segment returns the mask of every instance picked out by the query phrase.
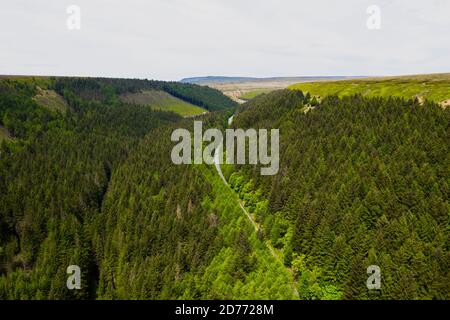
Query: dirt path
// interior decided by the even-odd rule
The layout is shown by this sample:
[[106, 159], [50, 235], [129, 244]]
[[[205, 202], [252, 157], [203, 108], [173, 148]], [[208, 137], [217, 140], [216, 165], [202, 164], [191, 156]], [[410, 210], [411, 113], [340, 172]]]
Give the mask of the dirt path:
[[[221, 145], [215, 149], [213, 162], [217, 172], [226, 186], [234, 192], [228, 182], [225, 178], [221, 170], [220, 163], [220, 158], [219, 149], [221, 149]], [[238, 204], [254, 228], [255, 232], [258, 233], [261, 229], [260, 225], [255, 221], [247, 210], [246, 210], [242, 201], [238, 199]], [[276, 252], [274, 248], [267, 242], [263, 241], [265, 245], [275, 259], [284, 266], [284, 264], [282, 260]], [[293, 284], [292, 287], [294, 294], [298, 299], [299, 295], [297, 290]], [[234, 115], [228, 119], [228, 125], [231, 125], [234, 117]], [[292, 275], [292, 268], [286, 268]]]

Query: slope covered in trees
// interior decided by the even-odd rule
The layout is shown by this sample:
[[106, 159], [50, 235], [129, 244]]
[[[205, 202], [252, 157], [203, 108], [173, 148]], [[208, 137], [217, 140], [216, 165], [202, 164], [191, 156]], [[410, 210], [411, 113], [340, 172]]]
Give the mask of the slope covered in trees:
[[[65, 115], [42, 108], [32, 100], [34, 93], [32, 88], [11, 85], [11, 93], [1, 95], [6, 100], [3, 121], [12, 131], [17, 140], [2, 144], [0, 163], [0, 298], [86, 298], [95, 296], [98, 268], [92, 245], [91, 235], [99, 231], [92, 228], [91, 221], [100, 209], [112, 173], [142, 136], [152, 129], [167, 123], [177, 121], [179, 117], [171, 113], [154, 112], [145, 107], [102, 104], [81, 99], [76, 100], [79, 111]], [[83, 277], [89, 280], [81, 291], [70, 291], [65, 288], [66, 268], [72, 264], [79, 265], [83, 271]]]
[[[143, 299], [235, 299], [239, 298], [254, 299], [290, 299], [295, 297], [290, 289], [291, 277], [282, 264], [275, 260], [256, 236], [247, 220], [243, 217], [234, 194], [224, 186], [212, 167], [200, 166], [174, 166], [168, 158], [173, 144], [167, 139], [155, 139], [155, 133], [151, 133], [145, 138], [113, 176], [101, 211], [96, 222], [99, 232], [94, 241], [98, 247], [96, 251], [103, 253], [100, 263], [100, 278], [98, 294], [100, 298]], [[170, 135], [172, 128], [163, 128], [156, 135], [162, 137]]]
[[88, 99], [111, 103], [115, 101], [119, 100], [119, 95], [129, 93], [136, 93], [151, 89], [164, 91], [178, 98], [187, 102], [206, 109], [210, 111], [216, 111], [235, 107], [236, 103], [216, 89], [198, 85], [175, 82], [168, 82], [149, 80], [127, 79], [91, 78], [57, 78], [54, 83], [54, 87], [59, 94], [64, 95], [64, 91], [68, 91], [78, 96]]
[[[331, 283], [348, 299], [448, 299], [450, 295], [450, 149], [450, 112], [433, 103], [420, 104], [417, 100], [404, 100], [400, 98], [366, 98], [359, 96], [339, 98], [335, 96], [326, 97], [319, 106], [305, 113], [305, 106], [312, 102], [299, 91], [284, 90], [258, 97], [243, 106], [234, 120], [234, 126], [242, 128], [280, 128], [280, 172], [272, 177], [261, 177], [256, 166], [242, 166], [228, 172], [229, 182], [245, 201], [247, 207], [264, 226], [264, 237], [283, 252], [285, 264], [297, 271], [299, 291], [303, 298], [320, 298], [324, 291], [319, 289]], [[381, 267], [382, 287], [381, 291], [369, 291], [366, 286], [367, 275], [366, 270], [371, 264]], [[315, 291], [311, 285], [315, 281], [318, 285]]]
[[122, 102], [146, 106], [148, 106], [155, 110], [171, 111], [176, 113], [184, 117], [190, 117], [195, 116], [206, 113], [207, 110], [177, 98], [171, 95], [166, 92], [159, 90], [155, 90], [145, 90], [141, 92], [135, 93], [130, 93], [119, 95]]

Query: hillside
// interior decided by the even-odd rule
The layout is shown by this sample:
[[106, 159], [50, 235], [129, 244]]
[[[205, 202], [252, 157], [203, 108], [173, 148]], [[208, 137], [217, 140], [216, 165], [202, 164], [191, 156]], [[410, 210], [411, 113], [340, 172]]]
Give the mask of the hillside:
[[328, 95], [336, 95], [341, 96], [359, 94], [370, 97], [377, 96], [388, 97], [390, 96], [408, 98], [407, 99], [417, 98], [421, 100], [427, 99], [441, 104], [445, 106], [450, 104], [450, 74], [438, 74], [434, 75], [425, 75], [383, 78], [375, 78], [344, 81], [323, 82], [311, 83], [300, 83], [289, 86], [289, 89], [301, 90], [315, 96], [324, 97]]
[[138, 93], [147, 90], [152, 90], [163, 91], [172, 96], [194, 105], [205, 109], [209, 111], [217, 111], [236, 107], [237, 104], [217, 90], [212, 88], [192, 84], [188, 84], [177, 82], [167, 82], [150, 80], [128, 79], [92, 78], [55, 78], [52, 86], [59, 94], [64, 96], [64, 90], [70, 91], [82, 98], [92, 100], [109, 103], [114, 103], [120, 101], [120, 96], [126, 94]]
[[203, 77], [194, 77], [184, 78], [180, 80], [180, 82], [185, 83], [197, 84], [201, 85], [203, 84], [220, 83], [241, 82], [250, 81], [254, 81], [258, 80], [258, 78], [246, 77], [236, 77], [216, 76], [207, 76]]
[[206, 110], [177, 98], [163, 91], [153, 90], [143, 90], [145, 91], [134, 93], [128, 93], [120, 95], [120, 100], [124, 102], [139, 105], [149, 106], [153, 109], [157, 110], [170, 111], [174, 112], [184, 117], [193, 116], [199, 115], [207, 112]]
[[[285, 264], [298, 269], [298, 282], [301, 298], [321, 298], [323, 293], [320, 288], [333, 284], [345, 299], [448, 299], [450, 292], [450, 228], [450, 184], [450, 149], [450, 112], [429, 101], [425, 103], [397, 98], [376, 98], [356, 96], [325, 97], [317, 107], [305, 114], [303, 107], [311, 101], [299, 91], [285, 90], [271, 93], [257, 98], [242, 106], [234, 120], [234, 126], [242, 128], [280, 128], [281, 136], [280, 146], [281, 154], [279, 174], [272, 177], [261, 177], [257, 166], [237, 166], [228, 172], [228, 179], [249, 210], [263, 226], [263, 234], [277, 248], [283, 252]], [[382, 271], [382, 290], [373, 294], [366, 289], [366, 268], [371, 265], [378, 265]], [[317, 290], [312, 290], [311, 285], [317, 283]]]

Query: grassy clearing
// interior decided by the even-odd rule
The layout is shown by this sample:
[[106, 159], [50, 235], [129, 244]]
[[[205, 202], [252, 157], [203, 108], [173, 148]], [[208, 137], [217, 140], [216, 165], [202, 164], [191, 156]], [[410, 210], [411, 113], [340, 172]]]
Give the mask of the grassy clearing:
[[24, 76], [4, 75], [0, 75], [0, 79], [5, 79], [20, 82], [29, 84], [33, 84], [40, 87], [45, 89], [49, 87], [52, 81], [50, 77], [44, 76]]
[[38, 93], [33, 99], [40, 105], [52, 111], [60, 112], [64, 114], [69, 110], [69, 106], [63, 97], [62, 97], [54, 91], [52, 90], [44, 90], [38, 87]]
[[274, 90], [272, 89], [258, 89], [254, 90], [246, 92], [239, 96], [239, 98], [243, 100], [247, 100], [247, 101], [252, 99], [259, 95], [268, 93]]
[[366, 96], [381, 96], [385, 97], [390, 96], [425, 99], [440, 103], [444, 106], [450, 97], [450, 74], [442, 74], [440, 75], [430, 75], [390, 78], [376, 78], [360, 80], [337, 81], [329, 82], [305, 83], [301, 83], [290, 86], [289, 89], [301, 90], [305, 92], [309, 92], [311, 95], [324, 97], [324, 96], [336, 94], [340, 96], [359, 94]]
[[146, 90], [138, 93], [124, 94], [120, 98], [123, 102], [149, 106], [153, 109], [157, 110], [172, 111], [184, 117], [189, 117], [199, 115], [204, 113], [208, 111], [207, 110], [184, 101], [173, 96], [163, 91], [151, 90]]

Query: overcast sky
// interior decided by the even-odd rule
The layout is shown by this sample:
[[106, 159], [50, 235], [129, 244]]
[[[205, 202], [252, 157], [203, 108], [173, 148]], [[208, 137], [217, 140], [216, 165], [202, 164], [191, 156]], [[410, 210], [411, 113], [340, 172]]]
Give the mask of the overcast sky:
[[[107, 76], [175, 80], [191, 76], [213, 75], [266, 77], [271, 76], [340, 75], [383, 75], [450, 72], [450, 0], [198, 0], [2, 0], [0, 10], [0, 74]], [[81, 10], [81, 30], [69, 30], [66, 23], [69, 15], [66, 11], [69, 5], [77, 5]], [[381, 30], [371, 30], [366, 26], [369, 15], [366, 11], [370, 5], [377, 5], [381, 11]]]

